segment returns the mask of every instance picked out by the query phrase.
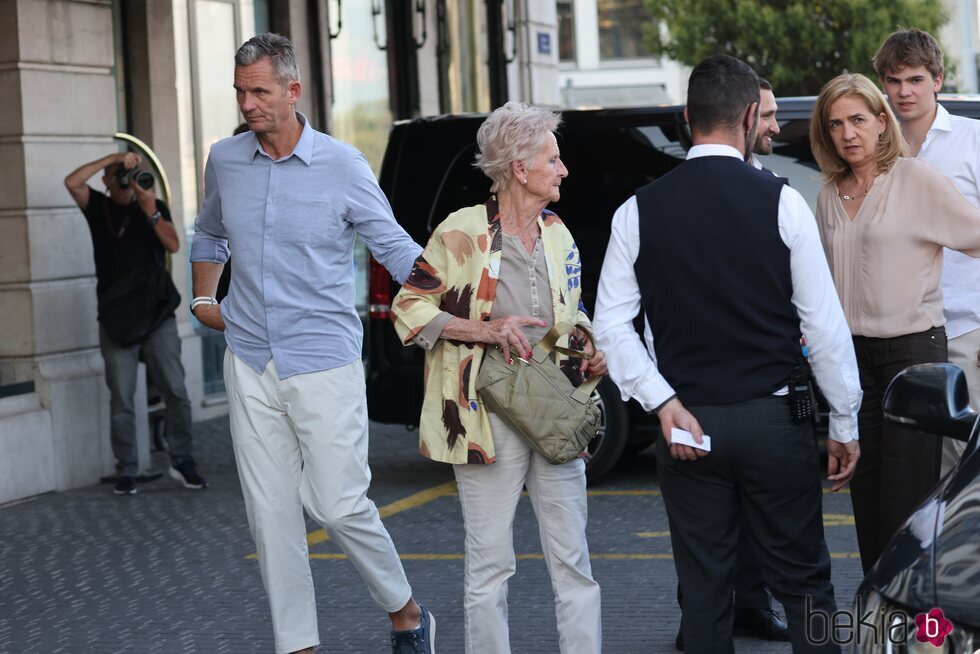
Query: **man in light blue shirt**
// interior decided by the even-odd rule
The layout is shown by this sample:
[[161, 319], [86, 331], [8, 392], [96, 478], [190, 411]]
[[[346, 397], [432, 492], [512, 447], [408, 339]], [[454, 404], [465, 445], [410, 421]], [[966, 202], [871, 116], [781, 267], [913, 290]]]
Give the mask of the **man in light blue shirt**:
[[[236, 53], [235, 81], [238, 103], [250, 131], [214, 144], [207, 163], [203, 206], [197, 220], [191, 255], [194, 291], [192, 310], [201, 323], [225, 331], [228, 348], [224, 366], [233, 440], [251, 532], [256, 542], [263, 581], [269, 596], [277, 652], [313, 652], [319, 641], [312, 577], [308, 560], [303, 509], [324, 526], [359, 571], [376, 603], [391, 615], [393, 653], [430, 654], [435, 634], [435, 619], [415, 601], [395, 548], [369, 498], [368, 423], [361, 353], [362, 327], [354, 307], [353, 243], [356, 233], [399, 283], [405, 280], [421, 250], [397, 223], [363, 155], [354, 148], [313, 129], [295, 107], [302, 89], [291, 43], [277, 34], [263, 34], [248, 40]], [[220, 305], [214, 298], [217, 282], [231, 250], [235, 260], [228, 295]]]

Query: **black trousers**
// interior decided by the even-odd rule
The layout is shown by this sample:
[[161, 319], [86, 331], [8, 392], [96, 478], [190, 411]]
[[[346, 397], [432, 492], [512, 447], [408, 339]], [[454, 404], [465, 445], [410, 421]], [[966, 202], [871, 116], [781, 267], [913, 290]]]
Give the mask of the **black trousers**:
[[[734, 590], [733, 604], [735, 609], [771, 609], [771, 599], [765, 588], [764, 578], [756, 555], [752, 547], [751, 539], [746, 529], [740, 529], [735, 565]], [[677, 594], [677, 601], [679, 606], [683, 605], [681, 588], [678, 583]]]
[[771, 599], [765, 588], [765, 584], [761, 568], [754, 550], [747, 530], [741, 529], [736, 558], [736, 562], [734, 586], [734, 609], [767, 609], [771, 607]]
[[937, 327], [924, 332], [889, 338], [874, 338], [857, 336], [853, 338], [862, 388], [864, 395], [859, 415], [859, 427], [861, 454], [855, 475], [850, 484], [851, 496], [862, 566], [866, 574], [872, 568], [894, 534], [939, 480], [943, 439], [884, 421], [882, 407], [884, 392], [895, 375], [905, 368], [915, 364], [947, 361], [947, 341], [944, 327]]
[[[818, 647], [807, 642], [805, 604], [807, 596], [812, 610], [835, 612], [834, 590], [830, 580], [831, 564], [823, 533], [821, 484], [818, 457], [810, 424], [792, 424], [786, 398], [770, 397], [730, 405], [688, 407], [712, 440], [712, 453], [694, 462], [674, 460], [662, 438], [656, 446], [659, 479], [669, 521], [675, 565], [682, 594], [682, 628], [688, 654], [732, 654], [732, 596], [740, 530], [747, 531], [768, 588], [785, 608], [794, 652], [839, 652], [839, 647], [830, 643]], [[811, 634], [814, 640], [824, 640], [825, 633]]]

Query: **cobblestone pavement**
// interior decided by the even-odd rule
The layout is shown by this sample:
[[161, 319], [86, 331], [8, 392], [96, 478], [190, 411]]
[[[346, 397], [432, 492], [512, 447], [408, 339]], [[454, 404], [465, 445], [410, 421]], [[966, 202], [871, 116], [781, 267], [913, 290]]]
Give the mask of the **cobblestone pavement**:
[[[43, 652], [94, 654], [126, 652], [181, 654], [273, 652], [268, 610], [247, 525], [225, 417], [195, 425], [197, 459], [212, 488], [189, 492], [167, 477], [141, 486], [136, 497], [116, 497], [106, 485], [44, 496], [0, 508], [0, 654]], [[594, 572], [603, 589], [604, 644], [607, 654], [672, 652], [677, 626], [674, 573], [664, 509], [657, 490], [651, 450], [626, 460], [601, 484], [590, 488], [589, 538]], [[440, 654], [462, 653], [462, 521], [449, 467], [423, 460], [415, 454], [416, 434], [399, 426], [371, 425], [372, 498], [382, 510], [416, 594], [438, 617]], [[323, 652], [382, 653], [389, 650], [387, 617], [374, 606], [352, 567], [312, 521], [309, 527]], [[522, 500], [514, 529], [519, 571], [510, 584], [511, 637], [515, 654], [558, 652], [552, 597], [529, 501]], [[861, 577], [848, 495], [826, 493], [824, 507], [838, 603], [848, 606]], [[736, 639], [738, 654], [790, 652], [788, 644]], [[166, 468], [166, 458], [158, 454], [153, 458], [158, 469]]]

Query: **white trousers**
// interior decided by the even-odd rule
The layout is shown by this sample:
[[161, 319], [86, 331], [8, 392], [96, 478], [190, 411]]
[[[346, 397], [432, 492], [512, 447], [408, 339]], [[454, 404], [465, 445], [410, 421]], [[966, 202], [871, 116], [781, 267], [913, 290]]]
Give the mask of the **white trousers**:
[[[958, 366], [965, 372], [969, 389], [970, 399], [970, 404], [975, 410], [980, 409], [980, 329], [976, 329], [970, 332], [948, 340], [948, 361]], [[966, 447], [966, 443], [950, 438], [944, 438], [942, 455], [941, 474], [944, 475], [956, 465]]]
[[279, 379], [272, 360], [260, 376], [229, 351], [225, 355], [224, 376], [229, 402], [231, 432], [250, 529], [256, 545], [263, 582], [269, 598], [277, 653], [291, 652], [319, 644], [314, 588], [309, 562], [303, 509], [329, 532], [364, 580], [374, 601], [389, 614], [403, 608], [413, 595], [397, 553], [373, 502], [366, 496], [371, 477], [368, 462], [368, 425], [363, 367], [360, 361], [335, 369]]
[[506, 654], [510, 652], [507, 597], [509, 579], [517, 571], [513, 541], [513, 521], [522, 490], [526, 485], [539, 525], [540, 539], [554, 594], [561, 654], [598, 654], [601, 650], [601, 609], [599, 585], [592, 577], [586, 534], [587, 512], [585, 461], [577, 459], [562, 465], [553, 465], [528, 447], [525, 442], [492, 412], [490, 420], [496, 455], [496, 462], [490, 465], [468, 464], [453, 465], [465, 526], [464, 615], [465, 651], [469, 654]]

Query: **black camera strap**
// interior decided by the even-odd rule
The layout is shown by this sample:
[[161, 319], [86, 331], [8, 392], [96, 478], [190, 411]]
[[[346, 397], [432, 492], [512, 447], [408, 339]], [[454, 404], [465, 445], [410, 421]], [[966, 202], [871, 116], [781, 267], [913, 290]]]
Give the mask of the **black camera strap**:
[[[129, 225], [131, 218], [131, 212], [127, 210], [124, 214], [122, 219], [121, 224], [117, 230], [112, 220], [110, 205], [112, 202], [111, 196], [107, 194], [103, 194], [104, 200], [103, 209], [103, 213], [107, 231], [113, 244], [113, 249], [117, 248], [116, 241], [124, 235]], [[129, 206], [136, 202], [134, 199]]]

